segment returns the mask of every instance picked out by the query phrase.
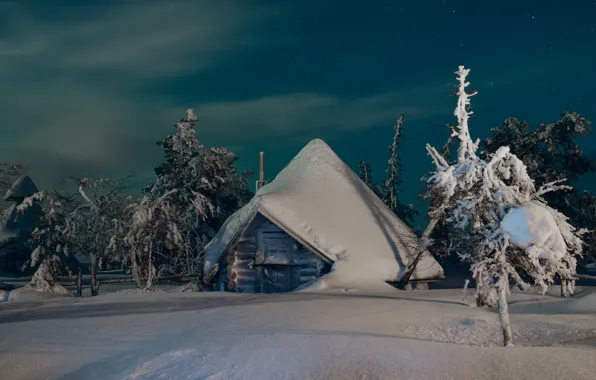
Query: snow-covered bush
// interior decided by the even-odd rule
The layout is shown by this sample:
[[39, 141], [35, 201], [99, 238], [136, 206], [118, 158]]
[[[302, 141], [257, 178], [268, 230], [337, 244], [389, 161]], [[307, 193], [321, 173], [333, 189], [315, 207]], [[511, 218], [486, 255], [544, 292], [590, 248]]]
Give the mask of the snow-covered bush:
[[505, 344], [512, 345], [513, 339], [508, 317], [506, 297], [509, 291], [509, 276], [519, 282], [520, 274], [528, 277], [545, 291], [556, 275], [570, 280], [575, 276], [576, 258], [582, 251], [580, 232], [570, 225], [565, 216], [547, 205], [542, 197], [545, 193], [566, 188], [557, 182], [547, 183], [537, 190], [523, 162], [510, 152], [509, 147], [500, 147], [485, 160], [478, 156], [478, 141], [474, 142], [471, 138], [468, 125], [470, 97], [477, 93], [466, 94], [468, 69], [461, 66], [457, 72], [459, 84], [457, 106], [454, 113], [458, 120], [458, 125], [453, 128], [452, 137], [456, 137], [459, 142], [457, 161], [451, 164], [434, 148], [427, 144], [427, 150], [433, 160], [436, 169], [428, 179], [433, 208], [430, 214], [436, 218], [444, 217], [446, 222], [467, 232], [466, 236], [472, 243], [473, 249], [458, 253], [462, 259], [471, 263], [479, 304], [492, 305], [499, 304]]

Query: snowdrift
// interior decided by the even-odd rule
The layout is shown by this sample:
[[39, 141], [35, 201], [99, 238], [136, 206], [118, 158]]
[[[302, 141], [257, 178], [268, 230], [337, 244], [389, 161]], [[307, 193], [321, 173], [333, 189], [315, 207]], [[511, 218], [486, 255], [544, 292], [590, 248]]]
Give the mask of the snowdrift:
[[73, 296], [73, 294], [63, 286], [60, 284], [55, 284], [52, 292], [41, 292], [37, 291], [29, 284], [25, 286], [14, 290], [10, 292], [8, 297], [8, 301], [38, 301], [44, 299], [54, 298], [56, 297]]
[[[208, 273], [259, 212], [283, 229], [312, 251], [327, 258], [335, 263], [331, 272], [317, 280], [312, 289], [351, 288], [372, 290], [391, 289], [384, 281], [395, 281], [401, 277], [418, 241], [415, 234], [397, 217], [386, 206], [330, 148], [326, 143], [319, 139], [315, 139], [305, 146], [298, 154], [277, 176], [272, 182], [261, 188], [248, 204], [229, 218], [208, 246], [205, 261], [205, 272]], [[443, 270], [436, 260], [427, 253], [412, 276], [412, 280], [443, 278]]]

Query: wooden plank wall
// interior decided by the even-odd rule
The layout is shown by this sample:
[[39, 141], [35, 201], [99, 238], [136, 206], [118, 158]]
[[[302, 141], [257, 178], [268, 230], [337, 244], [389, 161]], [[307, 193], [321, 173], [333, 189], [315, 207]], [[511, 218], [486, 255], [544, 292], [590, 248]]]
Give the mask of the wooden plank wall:
[[[236, 246], [231, 249], [226, 257], [224, 255], [220, 261], [220, 271], [218, 274], [218, 290], [223, 287], [226, 291], [248, 293], [261, 293], [263, 288], [262, 284], [258, 282], [257, 275], [257, 268], [250, 265], [255, 262], [258, 249], [257, 238], [259, 233], [263, 231], [270, 232], [283, 232], [281, 229], [261, 215], [258, 214], [242, 236], [238, 240]], [[329, 272], [330, 266], [317, 256], [313, 254], [289, 236], [296, 248], [296, 252], [299, 256], [300, 272], [300, 285], [314, 280], [324, 274]]]

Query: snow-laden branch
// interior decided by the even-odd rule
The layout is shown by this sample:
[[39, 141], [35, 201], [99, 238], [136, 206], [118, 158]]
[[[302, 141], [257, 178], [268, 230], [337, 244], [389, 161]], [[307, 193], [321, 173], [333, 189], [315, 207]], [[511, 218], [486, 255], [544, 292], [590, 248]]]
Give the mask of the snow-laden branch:
[[474, 92], [469, 94], [466, 92], [466, 88], [470, 83], [466, 81], [466, 79], [471, 69], [465, 69], [464, 66], [459, 66], [458, 71], [456, 72], [459, 85], [457, 94], [458, 96], [458, 102], [456, 107], [454, 113], [458, 120], [458, 125], [453, 135], [458, 137], [460, 144], [458, 151], [458, 162], [462, 163], [469, 159], [473, 159], [476, 158], [476, 151], [478, 147], [478, 142], [474, 143], [470, 135], [468, 123], [469, 117], [473, 112], [468, 110], [470, 103], [470, 98], [478, 93]]
[[566, 182], [565, 178], [558, 180], [543, 184], [537, 191], [536, 190], [535, 197], [540, 197], [545, 194], [551, 192], [563, 190], [571, 190], [574, 188], [568, 185], [557, 185], [560, 183]]

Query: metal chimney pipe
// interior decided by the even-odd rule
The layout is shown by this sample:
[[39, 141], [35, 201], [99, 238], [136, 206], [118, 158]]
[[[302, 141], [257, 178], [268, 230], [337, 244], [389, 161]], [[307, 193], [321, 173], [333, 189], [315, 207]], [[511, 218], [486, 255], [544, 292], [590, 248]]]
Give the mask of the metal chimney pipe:
[[261, 151], [260, 154], [260, 173], [259, 180], [260, 180], [262, 184], [264, 180], [264, 152]]

